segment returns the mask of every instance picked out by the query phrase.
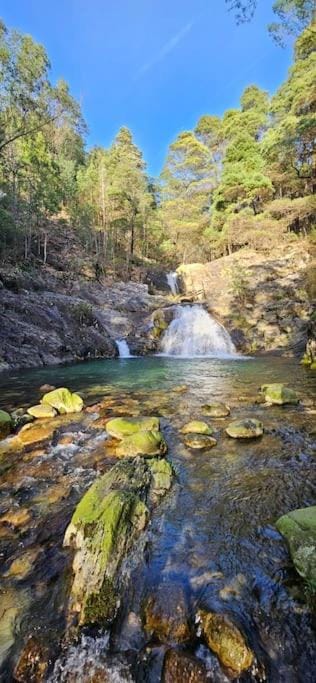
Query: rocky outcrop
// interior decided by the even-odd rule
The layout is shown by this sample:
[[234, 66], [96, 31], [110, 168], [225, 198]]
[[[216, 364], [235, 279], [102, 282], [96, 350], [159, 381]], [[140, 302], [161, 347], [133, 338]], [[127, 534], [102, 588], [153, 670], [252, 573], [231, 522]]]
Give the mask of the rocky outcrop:
[[153, 338], [146, 349], [146, 342], [153, 327], [152, 314], [156, 310], [167, 303], [162, 296], [149, 296], [147, 284], [114, 282], [105, 279], [100, 282], [95, 280], [77, 279], [63, 272], [47, 267], [36, 271], [32, 277], [28, 274], [12, 269], [0, 270], [0, 370], [23, 367], [32, 367], [69, 362], [79, 360], [118, 356], [115, 339], [126, 338], [131, 345], [133, 353], [155, 350], [158, 342]]
[[210, 263], [181, 265], [177, 270], [183, 292], [195, 300], [204, 301], [212, 315], [225, 325], [238, 349], [245, 352], [273, 351], [295, 354], [302, 353], [310, 332], [315, 289], [311, 284], [311, 273], [313, 269], [313, 259], [305, 242], [301, 241], [286, 248], [279, 247], [277, 255], [260, 254], [250, 249], [246, 248]]

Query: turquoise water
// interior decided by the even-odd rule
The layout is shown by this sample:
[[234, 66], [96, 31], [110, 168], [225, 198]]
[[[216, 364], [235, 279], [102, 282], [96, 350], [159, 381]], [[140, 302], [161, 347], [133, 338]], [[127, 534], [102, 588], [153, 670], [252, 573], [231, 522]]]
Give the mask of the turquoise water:
[[[120, 387], [125, 391], [137, 389], [160, 389], [167, 390], [178, 384], [188, 384], [191, 391], [197, 394], [223, 397], [232, 393], [258, 389], [261, 384], [269, 382], [281, 382], [290, 383], [299, 387], [307, 394], [312, 394], [316, 386], [316, 373], [312, 373], [299, 365], [296, 360], [284, 358], [268, 357], [232, 360], [203, 358], [199, 359], [182, 359], [162, 357], [129, 358], [131, 359], [100, 360], [66, 366], [60, 366], [7, 373], [0, 376], [0, 407], [8, 409], [23, 405], [28, 405], [39, 399], [41, 395], [39, 391], [40, 386], [46, 383], [57, 386], [66, 386], [73, 390], [84, 392], [90, 389], [100, 387], [100, 395], [102, 395], [102, 387], [108, 385]], [[95, 396], [99, 395], [96, 389]]]

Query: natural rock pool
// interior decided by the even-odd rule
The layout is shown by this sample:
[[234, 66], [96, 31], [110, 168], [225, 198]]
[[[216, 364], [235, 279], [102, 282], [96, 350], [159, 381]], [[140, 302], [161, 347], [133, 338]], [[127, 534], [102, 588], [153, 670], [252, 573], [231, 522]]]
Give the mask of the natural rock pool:
[[[284, 541], [275, 528], [276, 519], [290, 510], [315, 504], [315, 375], [292, 359], [272, 357], [243, 360], [146, 358], [101, 361], [13, 373], [0, 378], [0, 407], [9, 411], [39, 402], [41, 384], [64, 386], [82, 393], [87, 410], [79, 414], [62, 416], [36, 423], [38, 429], [32, 440], [9, 449], [0, 443], [0, 552], [1, 564], [0, 637], [1, 681], [134, 681], [153, 683], [164, 681], [268, 681], [274, 683], [310, 682], [315, 681], [316, 649], [313, 637], [313, 601], [293, 567]], [[71, 575], [71, 551], [63, 546], [64, 533], [77, 503], [93, 481], [118, 461], [107, 439], [103, 420], [112, 416], [158, 416], [176, 474], [172, 488], [155, 509], [141, 541], [129, 555], [126, 564], [126, 586], [121, 608], [110, 634], [98, 629], [86, 629], [77, 643], [65, 641], [65, 615]], [[208, 649], [193, 622], [201, 609], [224, 615], [233, 622], [244, 636], [254, 656], [250, 670], [238, 677], [221, 666], [215, 654]], [[300, 405], [271, 406], [258, 402], [258, 387], [268, 382], [283, 382], [296, 390]], [[183, 425], [191, 420], [203, 420], [212, 426], [217, 446], [195, 451], [184, 445]], [[245, 418], [259, 419], [264, 425], [264, 436], [250, 441], [230, 439], [224, 431], [231, 421]], [[190, 674], [192, 662], [189, 658], [184, 674], [176, 676], [177, 666], [173, 664], [173, 676], [161, 667], [166, 651], [178, 647], [174, 652], [199, 657], [200, 669]], [[201, 406], [218, 400], [230, 406], [231, 414], [223, 418], [208, 418]], [[176, 646], [175, 624], [176, 619], [189, 624], [187, 638]], [[153, 635], [147, 623], [157, 619], [149, 607], [155, 597], [159, 623]]]

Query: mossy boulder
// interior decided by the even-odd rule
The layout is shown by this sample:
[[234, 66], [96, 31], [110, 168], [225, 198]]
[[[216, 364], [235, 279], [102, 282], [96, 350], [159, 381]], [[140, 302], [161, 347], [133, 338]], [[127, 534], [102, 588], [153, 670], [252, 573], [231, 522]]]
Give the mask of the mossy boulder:
[[213, 432], [213, 430], [206, 422], [202, 421], [195, 420], [187, 423], [182, 427], [181, 432], [184, 434], [198, 434], [211, 435]]
[[139, 455], [147, 457], [166, 454], [167, 446], [163, 436], [160, 431], [139, 431], [122, 439], [116, 448], [116, 455], [119, 457], [135, 457]]
[[41, 404], [50, 406], [56, 410], [61, 414], [65, 414], [76, 413], [81, 412], [83, 408], [83, 400], [78, 394], [70, 392], [70, 390], [66, 388], [59, 388], [47, 393], [41, 398]]
[[264, 395], [266, 402], [269, 403], [279, 405], [293, 404], [295, 405], [299, 402], [295, 391], [287, 387], [280, 383], [261, 385], [261, 390]]
[[205, 665], [202, 661], [191, 654], [175, 648], [170, 648], [166, 653], [164, 659], [162, 673], [162, 683], [204, 683], [211, 682], [211, 680], [207, 675], [207, 670]]
[[10, 434], [12, 426], [12, 419], [9, 413], [3, 410], [0, 410], [0, 439], [4, 439], [5, 438]]
[[198, 615], [201, 622], [202, 634], [208, 646], [218, 657], [222, 665], [232, 673], [234, 677], [239, 676], [250, 668], [253, 662], [254, 658], [253, 654], [249, 648], [243, 635], [240, 631], [230, 620], [226, 615], [219, 614], [210, 612], [200, 611]]
[[64, 545], [72, 547], [75, 552], [73, 563], [74, 578], [72, 583], [69, 607], [70, 615], [76, 616], [79, 625], [109, 623], [114, 619], [119, 605], [121, 580], [120, 567], [125, 556], [131, 553], [135, 541], [146, 525], [149, 515], [148, 501], [155, 485], [152, 461], [141, 458], [121, 461], [94, 483], [82, 498], [75, 511], [65, 534]]
[[223, 403], [219, 402], [215, 402], [210, 404], [205, 404], [202, 406], [202, 410], [203, 414], [209, 417], [214, 418], [222, 418], [227, 417], [230, 413], [230, 408], [226, 405]]
[[160, 425], [159, 418], [155, 417], [138, 417], [132, 418], [120, 417], [111, 419], [106, 424], [106, 429], [107, 433], [117, 439], [123, 439], [138, 432], [151, 431], [149, 432], [159, 431]]
[[35, 418], [51, 418], [56, 416], [57, 415], [57, 411], [52, 407], [50, 405], [38, 404], [27, 409], [27, 413], [31, 416]]
[[285, 539], [288, 546], [292, 561], [297, 571], [312, 587], [316, 589], [316, 506], [312, 506], [305, 508], [297, 509], [282, 516], [276, 523], [276, 527]]
[[238, 420], [230, 423], [226, 430], [227, 435], [232, 438], [239, 439], [248, 439], [257, 438], [262, 436], [264, 430], [263, 425], [259, 420], [252, 418], [245, 418], [247, 419]]
[[215, 447], [217, 443], [216, 439], [210, 436], [203, 434], [191, 434], [191, 433], [184, 436], [184, 442], [186, 446], [192, 449], [201, 449], [199, 450], [209, 449]]

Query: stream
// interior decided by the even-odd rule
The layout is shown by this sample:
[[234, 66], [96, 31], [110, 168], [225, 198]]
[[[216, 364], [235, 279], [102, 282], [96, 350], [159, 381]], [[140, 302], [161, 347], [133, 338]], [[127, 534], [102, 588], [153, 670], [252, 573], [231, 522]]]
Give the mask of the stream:
[[[81, 393], [87, 407], [102, 401], [108, 416], [158, 415], [168, 447], [168, 456], [176, 471], [174, 486], [155, 510], [144, 539], [142, 554], [130, 560], [130, 576], [120, 615], [111, 632], [85, 631], [78, 643], [66, 644], [63, 639], [71, 563], [70, 550], [63, 548], [63, 536], [77, 502], [98, 475], [107, 471], [117, 460], [107, 448], [105, 431], [97, 425], [98, 407], [76, 415], [55, 418], [56, 429], [45, 441], [3, 454], [0, 459], [0, 616], [7, 612], [7, 618], [0, 623], [0, 681], [28, 680], [13, 675], [25, 643], [34, 636], [50, 665], [44, 675], [31, 681], [108, 682], [130, 681], [156, 683], [160, 681], [165, 646], [149, 641], [142, 626], [142, 607], [145, 597], [162, 589], [167, 605], [181, 587], [193, 619], [199, 607], [226, 614], [236, 623], [245, 636], [257, 659], [251, 670], [237, 680], [276, 683], [315, 682], [316, 656], [311, 603], [292, 565], [284, 542], [274, 527], [276, 519], [290, 510], [315, 504], [315, 376], [292, 359], [275, 357], [249, 358], [169, 358], [164, 356], [95, 361], [69, 366], [12, 372], [0, 377], [0, 407], [9, 411], [39, 402], [41, 384], [64, 386]], [[230, 417], [211, 420], [218, 443], [212, 450], [192, 451], [184, 445], [180, 429], [189, 419], [204, 419], [201, 405], [219, 400], [231, 406]], [[296, 390], [301, 400], [299, 406], [267, 406], [257, 401], [261, 384], [282, 381]], [[224, 430], [232, 419], [255, 417], [264, 422], [264, 437], [248, 442], [229, 439]], [[197, 636], [188, 648], [205, 663], [210, 681], [225, 683], [231, 679]]]

